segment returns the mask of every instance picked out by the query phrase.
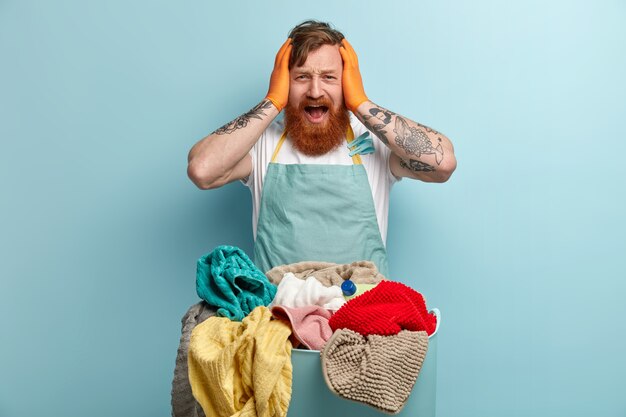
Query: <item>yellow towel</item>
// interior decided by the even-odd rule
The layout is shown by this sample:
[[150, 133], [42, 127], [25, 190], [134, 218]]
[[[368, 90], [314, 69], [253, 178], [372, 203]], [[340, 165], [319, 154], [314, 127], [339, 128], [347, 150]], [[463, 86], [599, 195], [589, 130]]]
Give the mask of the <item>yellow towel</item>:
[[291, 395], [292, 374], [291, 353], [292, 346], [289, 338], [291, 331], [289, 325], [279, 320], [272, 320], [272, 315], [268, 307], [258, 306], [241, 322], [236, 322], [224, 317], [212, 317], [195, 327], [191, 335], [188, 354], [189, 379], [193, 394], [202, 407], [207, 416], [224, 417], [286, 417]]

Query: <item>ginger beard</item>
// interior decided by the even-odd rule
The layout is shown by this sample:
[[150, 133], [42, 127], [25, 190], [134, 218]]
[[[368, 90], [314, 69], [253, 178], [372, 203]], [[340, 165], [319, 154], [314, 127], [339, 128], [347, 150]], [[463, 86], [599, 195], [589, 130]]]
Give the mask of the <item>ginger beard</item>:
[[[285, 125], [286, 129], [295, 149], [308, 156], [318, 156], [328, 153], [340, 145], [343, 141], [350, 121], [348, 112], [343, 103], [337, 107], [333, 106], [331, 101], [327, 99], [303, 100], [297, 109], [288, 103], [285, 109]], [[312, 123], [307, 117], [307, 113], [313, 118], [327, 118], [319, 123]]]

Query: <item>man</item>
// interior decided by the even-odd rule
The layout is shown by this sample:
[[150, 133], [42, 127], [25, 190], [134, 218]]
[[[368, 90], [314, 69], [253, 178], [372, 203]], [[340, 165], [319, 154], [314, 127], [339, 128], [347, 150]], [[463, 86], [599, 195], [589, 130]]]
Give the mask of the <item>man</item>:
[[[253, 109], [220, 128], [194, 145], [189, 154], [188, 176], [201, 189], [217, 188], [236, 180], [242, 180], [252, 191], [255, 263], [265, 272], [275, 266], [306, 260], [348, 263], [360, 260], [372, 260], [384, 275], [388, 274], [385, 244], [387, 229], [388, 201], [391, 186], [403, 177], [429, 182], [445, 182], [456, 168], [453, 145], [443, 134], [375, 104], [365, 94], [355, 51], [341, 33], [322, 22], [306, 21], [294, 28], [276, 56], [267, 96]], [[284, 122], [274, 119], [284, 109]]]

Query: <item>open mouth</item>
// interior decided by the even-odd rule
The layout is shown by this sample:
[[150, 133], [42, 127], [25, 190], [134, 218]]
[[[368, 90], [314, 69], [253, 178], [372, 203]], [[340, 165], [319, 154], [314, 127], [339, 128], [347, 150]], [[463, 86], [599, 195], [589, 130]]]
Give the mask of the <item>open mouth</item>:
[[313, 123], [320, 122], [328, 112], [328, 107], [323, 105], [312, 105], [310, 106], [305, 106], [304, 109], [308, 119]]

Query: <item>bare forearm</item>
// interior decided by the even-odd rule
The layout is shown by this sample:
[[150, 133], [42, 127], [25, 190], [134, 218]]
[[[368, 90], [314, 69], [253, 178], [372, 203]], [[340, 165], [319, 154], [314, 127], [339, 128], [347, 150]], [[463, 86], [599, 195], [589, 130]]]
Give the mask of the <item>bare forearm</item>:
[[223, 180], [248, 153], [263, 132], [275, 118], [279, 112], [269, 100], [265, 99], [251, 110], [223, 126], [195, 144], [190, 151], [188, 157], [188, 174], [192, 181], [201, 188], [208, 188], [214, 183]]
[[356, 115], [362, 123], [390, 148], [392, 152], [400, 158], [400, 167], [411, 172], [413, 178], [429, 179], [440, 178], [447, 179], [456, 167], [453, 145], [447, 137], [434, 129], [411, 120], [388, 110], [367, 100], [358, 107]]

